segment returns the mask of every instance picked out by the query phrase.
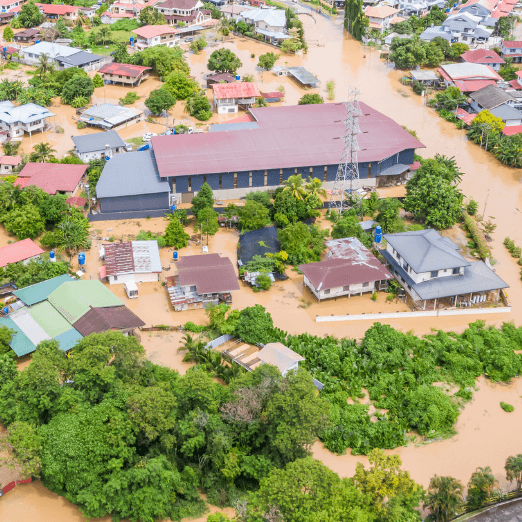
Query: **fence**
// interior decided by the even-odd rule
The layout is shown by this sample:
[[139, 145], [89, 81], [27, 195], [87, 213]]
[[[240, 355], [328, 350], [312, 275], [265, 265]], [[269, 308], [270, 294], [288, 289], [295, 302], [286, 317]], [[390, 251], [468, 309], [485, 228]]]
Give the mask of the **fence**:
[[205, 347], [207, 349], [214, 349], [219, 346], [225, 343], [234, 338], [234, 336], [229, 334], [225, 334], [221, 336], [208, 343]]
[[15, 488], [15, 486], [20, 484], [31, 483], [33, 479], [29, 478], [30, 479], [22, 479], [10, 482], [0, 490], [0, 497], [4, 495], [10, 491]]
[[496, 307], [494, 308], [479, 308], [447, 310], [418, 311], [414, 312], [404, 312], [388, 313], [370, 314], [333, 316], [316, 316], [316, 322], [354, 321], [361, 320], [397, 319], [423, 317], [466, 315], [498, 314], [511, 312], [511, 307]]

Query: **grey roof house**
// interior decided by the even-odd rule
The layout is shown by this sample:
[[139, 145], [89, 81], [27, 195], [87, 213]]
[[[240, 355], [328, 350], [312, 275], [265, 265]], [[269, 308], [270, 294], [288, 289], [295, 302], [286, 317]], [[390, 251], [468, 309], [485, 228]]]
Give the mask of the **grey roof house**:
[[170, 188], [169, 181], [160, 179], [152, 151], [147, 151], [118, 154], [109, 161], [105, 166], [96, 187], [96, 194], [99, 200], [101, 212], [115, 212], [149, 210], [169, 210], [169, 200]]
[[33, 132], [40, 131], [44, 131], [47, 124], [46, 119], [56, 114], [50, 112], [47, 108], [31, 103], [15, 107], [11, 101], [2, 101], [0, 104], [0, 130], [7, 132], [9, 137], [16, 137], [23, 136], [26, 131], [31, 136]]
[[473, 304], [498, 301], [500, 290], [509, 286], [482, 261], [468, 261], [458, 252], [459, 248], [452, 240], [431, 229], [383, 235], [387, 243], [386, 249], [381, 251], [396, 278], [416, 304], [424, 309], [437, 307], [437, 301], [439, 305], [455, 306], [469, 306]]
[[114, 129], [121, 126], [127, 126], [131, 124], [139, 122], [143, 117], [143, 111], [133, 108], [106, 103], [94, 106], [84, 111], [77, 120], [87, 123], [89, 126], [93, 126], [108, 130]]
[[522, 125], [522, 113], [518, 108], [522, 108], [520, 101], [508, 92], [503, 90], [493, 85], [489, 85], [470, 94], [470, 104], [478, 113], [482, 110], [487, 110], [496, 117], [501, 118], [504, 123], [508, 126]]
[[102, 157], [111, 158], [118, 153], [125, 152], [125, 143], [116, 131], [111, 130], [106, 132], [71, 137], [75, 145], [74, 152], [82, 161], [87, 162], [93, 159], [101, 159]]

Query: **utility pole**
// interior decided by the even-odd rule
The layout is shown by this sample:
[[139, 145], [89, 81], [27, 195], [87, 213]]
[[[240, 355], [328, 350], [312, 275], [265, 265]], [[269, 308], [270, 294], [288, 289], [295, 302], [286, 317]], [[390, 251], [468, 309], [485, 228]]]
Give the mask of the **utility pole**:
[[331, 201], [331, 208], [336, 209], [340, 216], [343, 211], [351, 207], [346, 198], [346, 191], [351, 195], [359, 188], [359, 177], [357, 153], [359, 149], [357, 139], [357, 135], [360, 131], [358, 119], [361, 114], [358, 98], [360, 91], [354, 87], [349, 87], [348, 92], [348, 101], [345, 102], [346, 114], [344, 121], [345, 125], [344, 144], [343, 150], [333, 190]]

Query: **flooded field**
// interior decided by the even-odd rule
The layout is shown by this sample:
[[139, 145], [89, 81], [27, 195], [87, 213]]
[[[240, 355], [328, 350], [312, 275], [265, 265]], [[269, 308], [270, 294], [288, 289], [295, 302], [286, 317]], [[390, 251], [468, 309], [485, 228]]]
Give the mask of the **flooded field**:
[[[281, 56], [279, 64], [302, 65], [321, 80], [322, 86], [315, 90], [302, 90], [293, 80], [258, 70], [256, 66], [259, 55], [274, 49], [270, 46], [249, 40], [231, 39], [222, 45], [239, 55], [243, 65], [238, 74], [253, 74], [263, 92], [274, 91], [280, 84], [285, 87], [286, 103], [293, 104], [306, 92], [317, 92], [326, 98], [326, 82], [335, 79], [335, 101], [343, 101], [347, 85], [356, 85], [361, 91], [361, 100], [416, 132], [427, 149], [418, 152], [427, 157], [438, 153], [455, 157], [464, 174], [461, 189], [465, 195], [479, 201], [479, 213], [494, 217], [498, 227], [493, 234], [492, 248], [497, 272], [511, 287], [508, 292], [513, 308], [510, 314], [487, 316], [428, 318], [386, 321], [394, 327], [406, 331], [413, 329], [419, 334], [428, 334], [433, 327], [460, 332], [470, 321], [483, 318], [491, 325], [512, 319], [518, 325], [522, 324], [522, 297], [519, 268], [501, 243], [508, 235], [521, 246], [522, 171], [503, 166], [487, 152], [467, 141], [465, 134], [424, 106], [423, 100], [398, 82], [403, 73], [390, 69], [377, 51], [366, 49], [342, 33], [341, 19], [331, 22], [320, 16], [315, 19], [302, 15], [307, 39], [322, 45], [311, 45], [308, 53], [301, 56]], [[509, 386], [493, 385], [480, 379], [479, 389], [462, 413], [456, 427], [458, 434], [451, 439], [395, 450], [414, 479], [426, 487], [434, 474], [454, 476], [466, 482], [475, 467], [489, 465], [505, 487], [503, 468], [506, 457], [521, 452], [519, 433], [522, 426], [522, 381], [518, 380]], [[342, 337], [360, 337], [370, 325], [368, 321], [341, 323], [315, 323], [315, 315], [321, 315], [402, 310], [401, 305], [385, 303], [381, 297], [374, 304], [369, 296], [317, 303], [307, 291], [303, 292], [302, 276], [288, 269], [289, 280], [276, 285], [268, 292], [254, 294], [250, 288], [244, 287], [233, 296], [233, 306], [239, 309], [259, 302], [271, 313], [276, 326], [293, 333], [330, 334]], [[17, 487], [0, 501], [0, 520], [45, 522], [80, 521], [81, 515], [74, 506], [36, 483]], [[187, 321], [204, 322], [204, 313], [200, 310], [178, 313], [171, 311], [165, 290], [159, 282], [140, 285], [140, 299], [128, 301], [120, 285], [112, 285], [111, 289], [148, 324], [181, 324]], [[142, 342], [150, 360], [185, 372], [189, 365], [181, 361], [183, 355], [177, 352], [181, 335], [177, 333], [142, 333]], [[51, 142], [51, 133], [24, 138], [24, 152], [43, 139], [64, 152], [73, 147], [69, 137], [78, 133], [73, 118], [74, 110], [67, 107], [52, 107], [58, 124], [64, 127], [65, 135], [56, 135]], [[134, 235], [140, 230], [164, 231], [166, 223], [161, 217], [148, 220], [120, 222], [96, 222], [93, 227], [99, 237]], [[352, 476], [357, 461], [366, 462], [363, 457], [333, 455], [316, 442], [314, 455], [342, 476]], [[221, 231], [209, 243], [209, 251], [229, 256], [235, 265], [238, 233]], [[210, 47], [198, 55], [186, 54], [193, 74], [201, 83], [209, 55], [216, 47]], [[96, 90], [93, 101], [116, 103], [129, 89], [117, 86], [107, 86]], [[159, 124], [139, 123], [119, 132], [125, 138], [141, 135], [145, 131], [160, 132], [164, 121]], [[87, 277], [98, 278], [98, 251], [101, 241], [95, 241], [87, 259]], [[136, 91], [142, 97], [135, 105], [141, 109], [147, 93], [158, 85], [158, 80], [149, 77]], [[179, 101], [169, 115], [169, 125], [188, 122]], [[171, 253], [165, 248], [161, 253], [163, 267], [170, 266]], [[514, 413], [506, 413], [499, 406], [500, 400], [515, 405]], [[201, 245], [194, 243], [180, 254], [201, 253]], [[224, 121], [230, 117], [214, 115], [211, 122]], [[1, 231], [0, 247], [10, 239]], [[389, 191], [398, 196], [403, 186]], [[163, 275], [175, 273], [173, 267]]]

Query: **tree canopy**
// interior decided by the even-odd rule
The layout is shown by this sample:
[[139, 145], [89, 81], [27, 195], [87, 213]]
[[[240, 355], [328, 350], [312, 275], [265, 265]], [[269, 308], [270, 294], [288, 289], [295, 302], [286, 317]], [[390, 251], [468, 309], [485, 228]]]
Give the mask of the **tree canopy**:
[[230, 49], [223, 48], [213, 51], [209, 58], [207, 66], [208, 69], [217, 73], [229, 73], [233, 75], [237, 73], [238, 68], [242, 66], [242, 62], [240, 60]]
[[151, 91], [148, 98], [146, 99], [145, 104], [152, 114], [156, 115], [160, 115], [163, 111], [167, 111], [172, 108], [176, 104], [176, 100], [168, 90], [162, 88]]

